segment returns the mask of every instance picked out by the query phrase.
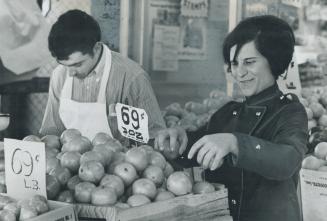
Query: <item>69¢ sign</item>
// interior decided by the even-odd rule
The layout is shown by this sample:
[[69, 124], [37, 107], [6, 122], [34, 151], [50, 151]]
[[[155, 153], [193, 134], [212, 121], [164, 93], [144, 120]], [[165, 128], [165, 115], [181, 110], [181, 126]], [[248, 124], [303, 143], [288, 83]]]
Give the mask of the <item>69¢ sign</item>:
[[146, 112], [142, 109], [119, 103], [117, 103], [115, 108], [117, 116], [118, 128], [118, 129], [122, 135], [129, 138], [139, 142], [146, 143], [147, 143], [149, 139], [148, 124], [148, 117]]
[[11, 139], [4, 139], [5, 163], [5, 169], [7, 192], [12, 197], [20, 199], [27, 198], [37, 194], [42, 195], [46, 197], [46, 187], [45, 154], [45, 150], [44, 143], [40, 142], [35, 142], [23, 141]]

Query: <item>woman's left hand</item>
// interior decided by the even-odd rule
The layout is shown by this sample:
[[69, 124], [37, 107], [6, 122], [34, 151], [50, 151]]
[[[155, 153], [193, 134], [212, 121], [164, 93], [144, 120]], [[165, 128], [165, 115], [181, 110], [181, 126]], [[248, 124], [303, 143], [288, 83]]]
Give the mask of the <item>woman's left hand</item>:
[[221, 166], [224, 158], [227, 154], [232, 153], [237, 156], [238, 154], [238, 149], [237, 138], [233, 134], [229, 133], [218, 133], [204, 136], [195, 143], [191, 148], [189, 152], [188, 157], [190, 160], [197, 152], [197, 162], [205, 168], [209, 168], [209, 165], [211, 170], [214, 170]]

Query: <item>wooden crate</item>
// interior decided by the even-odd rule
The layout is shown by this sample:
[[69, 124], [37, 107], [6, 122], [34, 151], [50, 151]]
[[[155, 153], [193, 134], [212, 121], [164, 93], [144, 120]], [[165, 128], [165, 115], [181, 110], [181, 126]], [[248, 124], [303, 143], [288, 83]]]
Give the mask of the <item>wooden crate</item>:
[[211, 221], [215, 220], [218, 221], [232, 220], [229, 216], [227, 189], [223, 189], [213, 193], [199, 194], [190, 194], [164, 201], [154, 202], [153, 203], [137, 207], [122, 210], [115, 207], [103, 207], [81, 204], [76, 204], [75, 208], [79, 218], [95, 218], [104, 219], [107, 221], [151, 221], [155, 220], [162, 221], [200, 221]]

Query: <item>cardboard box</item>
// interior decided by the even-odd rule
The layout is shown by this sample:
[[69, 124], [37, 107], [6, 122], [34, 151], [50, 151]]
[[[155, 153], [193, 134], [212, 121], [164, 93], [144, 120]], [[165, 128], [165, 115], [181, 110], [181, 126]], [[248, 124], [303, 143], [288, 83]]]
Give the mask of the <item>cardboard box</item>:
[[326, 208], [327, 202], [327, 172], [309, 170], [305, 169], [300, 169], [300, 178], [301, 198], [303, 218], [303, 221], [325, 221], [327, 216], [327, 212]]
[[78, 219], [74, 210], [74, 206], [70, 204], [60, 202], [52, 201], [50, 201], [49, 199], [48, 204], [50, 208], [50, 211], [46, 213], [40, 215], [34, 218], [26, 220], [27, 221], [78, 221]]
[[232, 220], [229, 214], [227, 193], [227, 189], [223, 189], [213, 193], [199, 194], [190, 194], [186, 195], [163, 201], [155, 202], [141, 206], [122, 210], [115, 207], [101, 207], [83, 204], [76, 204], [75, 209], [80, 220], [86, 220], [89, 218], [95, 218], [104, 219], [107, 221], [148, 221], [152, 220], [161, 221], [205, 221], [227, 221]]

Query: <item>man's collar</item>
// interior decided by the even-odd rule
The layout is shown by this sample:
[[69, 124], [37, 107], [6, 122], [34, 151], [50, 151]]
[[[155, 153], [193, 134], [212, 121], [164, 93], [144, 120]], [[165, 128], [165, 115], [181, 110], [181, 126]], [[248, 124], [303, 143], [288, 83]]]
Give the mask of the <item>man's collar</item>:
[[94, 69], [93, 69], [91, 73], [94, 72], [95, 72], [96, 75], [103, 72], [103, 70], [105, 63], [104, 49], [104, 45], [102, 43], [101, 48], [101, 50], [99, 58], [97, 63]]
[[245, 102], [249, 105], [257, 105], [267, 101], [277, 96], [279, 96], [283, 93], [279, 90], [279, 88], [276, 82], [275, 84], [271, 86], [259, 93], [255, 95], [248, 97], [247, 97]]

